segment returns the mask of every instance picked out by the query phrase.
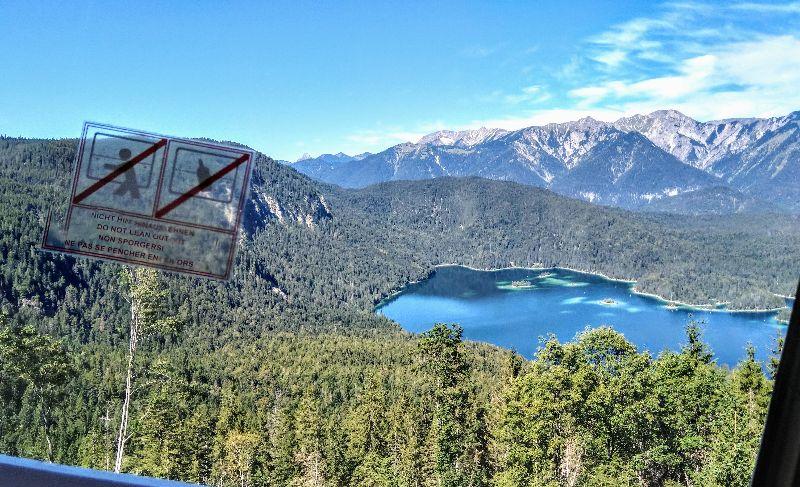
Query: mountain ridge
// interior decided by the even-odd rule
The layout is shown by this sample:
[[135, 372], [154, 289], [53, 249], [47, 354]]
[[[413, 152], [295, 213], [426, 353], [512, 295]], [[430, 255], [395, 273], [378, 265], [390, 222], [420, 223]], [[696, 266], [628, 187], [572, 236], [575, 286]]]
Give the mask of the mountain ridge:
[[[295, 163], [290, 166], [315, 179], [347, 187], [362, 187], [384, 181], [408, 179], [426, 179], [447, 176], [477, 176], [549, 188], [564, 195], [589, 201], [632, 209], [644, 209], [655, 201], [704, 188], [725, 186], [775, 207], [799, 211], [798, 192], [790, 187], [800, 181], [800, 131], [798, 127], [799, 111], [782, 117], [729, 119], [719, 121], [699, 122], [675, 110], [659, 110], [648, 114], [623, 117], [613, 122], [603, 122], [587, 116], [575, 121], [528, 127], [513, 131], [486, 128], [458, 131], [440, 130], [422, 137], [419, 141], [402, 143], [359, 159], [349, 156], [333, 161], [325, 155]], [[627, 140], [618, 133], [639, 134], [651, 142], [652, 147], [645, 150], [638, 144], [638, 157], [632, 160], [632, 169], [643, 186], [628, 185], [628, 194], [622, 194], [612, 180], [599, 188], [585, 168], [578, 168], [590, 161], [598, 175], [614, 172], [612, 158], [618, 162], [626, 156], [620, 153], [603, 163], [597, 156], [597, 147], [609, 140]], [[656, 165], [652, 161], [662, 161], [672, 172]], [[580, 178], [572, 172], [580, 173], [585, 184], [576, 184]], [[770, 158], [783, 160], [782, 164], [772, 164]], [[602, 146], [607, 156], [612, 154], [608, 147]]]

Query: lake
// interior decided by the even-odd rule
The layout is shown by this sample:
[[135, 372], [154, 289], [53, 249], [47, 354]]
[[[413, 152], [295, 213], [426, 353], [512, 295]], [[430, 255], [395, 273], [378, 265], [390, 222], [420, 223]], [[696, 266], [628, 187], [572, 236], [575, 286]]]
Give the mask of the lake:
[[664, 349], [678, 350], [685, 341], [684, 327], [691, 318], [702, 322], [703, 338], [713, 350], [718, 363], [733, 366], [744, 357], [747, 343], [754, 344], [759, 360], [765, 360], [774, 348], [776, 336], [785, 334], [786, 327], [777, 321], [775, 312], [731, 312], [723, 310], [702, 310], [680, 306], [676, 308], [657, 298], [632, 292], [633, 283], [608, 279], [601, 276], [561, 269], [505, 269], [493, 271], [479, 271], [457, 266], [438, 267], [430, 278], [407, 286], [399, 293], [379, 304], [376, 311], [399, 323], [405, 330], [416, 333], [427, 331], [437, 322], [458, 323], [463, 327], [465, 338], [513, 349], [530, 359], [539, 345], [539, 338], [553, 333], [561, 341], [568, 341], [588, 327], [607, 325], [622, 333], [641, 350], [648, 349], [655, 355]]

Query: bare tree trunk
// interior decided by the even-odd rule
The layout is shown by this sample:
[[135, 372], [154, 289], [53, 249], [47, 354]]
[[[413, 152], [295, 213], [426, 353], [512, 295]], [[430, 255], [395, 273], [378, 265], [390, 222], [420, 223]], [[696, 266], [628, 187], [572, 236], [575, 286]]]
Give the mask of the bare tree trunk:
[[40, 391], [38, 394], [40, 398], [41, 405], [40, 410], [40, 415], [43, 425], [44, 433], [47, 445], [47, 461], [51, 463], [53, 460], [53, 450], [52, 443], [50, 437], [50, 425], [47, 414], [45, 401], [44, 396]]
[[110, 469], [110, 455], [112, 448], [109, 441], [109, 423], [111, 419], [109, 415], [110, 412], [107, 404], [105, 415], [103, 418], [100, 418], [104, 423], [103, 435], [105, 460], [105, 469], [108, 470]]
[[565, 443], [564, 450], [560, 464], [560, 473], [565, 486], [572, 487], [577, 485], [581, 473], [583, 469], [583, 450], [576, 437], [573, 436], [566, 439]]
[[[114, 472], [119, 473], [121, 471], [125, 445], [129, 437], [127, 433], [128, 427], [130, 405], [134, 378], [133, 366], [138, 336], [137, 316], [135, 303], [131, 301], [130, 332], [129, 347], [126, 382], [125, 395], [122, 407], [119, 429], [117, 439], [117, 443]], [[133, 280], [133, 274], [131, 271], [131, 276]]]

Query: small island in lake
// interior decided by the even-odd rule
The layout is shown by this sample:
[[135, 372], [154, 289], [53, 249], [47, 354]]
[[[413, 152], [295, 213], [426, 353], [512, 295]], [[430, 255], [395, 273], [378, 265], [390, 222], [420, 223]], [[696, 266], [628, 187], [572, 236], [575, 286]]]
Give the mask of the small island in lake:
[[511, 286], [515, 288], [526, 288], [533, 287], [533, 285], [527, 280], [522, 279], [524, 280], [515, 280], [511, 282]]
[[[464, 338], [513, 349], [526, 358], [535, 358], [539, 344], [533, 337], [555, 334], [561, 342], [569, 341], [589, 327], [609, 326], [626, 336], [642, 350], [648, 350], [655, 355], [667, 349], [679, 352], [686, 339], [685, 328], [689, 320], [704, 321], [703, 334], [719, 363], [733, 367], [745, 357], [745, 343], [753, 343], [756, 348], [758, 360], [767, 360], [774, 345], [776, 332], [785, 333], [786, 328], [779, 323], [777, 312], [752, 312], [708, 311], [686, 305], [675, 299], [664, 299], [636, 292], [633, 282], [612, 280], [602, 276], [563, 269], [532, 270], [519, 268], [481, 271], [455, 266], [440, 267], [430, 278], [409, 285], [399, 293], [383, 301], [377, 309], [378, 313], [397, 322], [408, 332], [423, 333], [438, 323], [458, 322], [463, 328]], [[546, 279], [537, 278], [544, 272], [556, 274]], [[789, 309], [784, 307], [786, 320], [789, 316]]]

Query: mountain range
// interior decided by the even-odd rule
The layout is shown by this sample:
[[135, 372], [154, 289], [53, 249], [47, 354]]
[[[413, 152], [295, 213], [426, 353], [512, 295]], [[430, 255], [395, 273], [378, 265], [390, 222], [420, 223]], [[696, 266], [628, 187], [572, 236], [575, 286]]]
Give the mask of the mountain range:
[[708, 212], [715, 213], [779, 211], [800, 212], [800, 110], [781, 117], [736, 119], [700, 122], [674, 110], [659, 110], [649, 114], [626, 117], [613, 122], [602, 122], [589, 117], [566, 123], [555, 123], [512, 131], [485, 128], [461, 131], [438, 131], [422, 137], [418, 142], [399, 144], [375, 154], [327, 154], [314, 158], [308, 157], [291, 164], [293, 168], [315, 179], [345, 187], [358, 188], [385, 181], [474, 176], [498, 180], [507, 180], [549, 189], [560, 194], [598, 204], [640, 210], [686, 213]]

